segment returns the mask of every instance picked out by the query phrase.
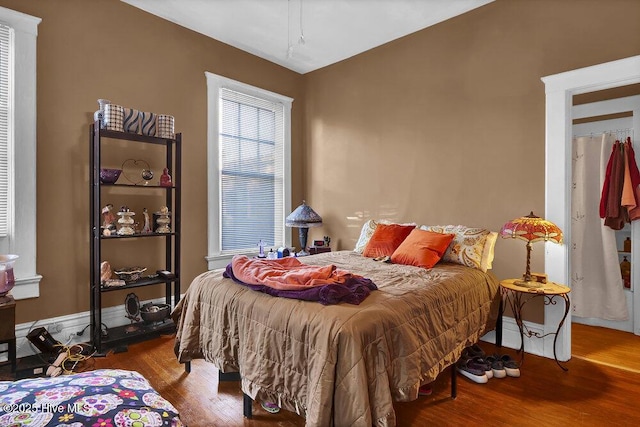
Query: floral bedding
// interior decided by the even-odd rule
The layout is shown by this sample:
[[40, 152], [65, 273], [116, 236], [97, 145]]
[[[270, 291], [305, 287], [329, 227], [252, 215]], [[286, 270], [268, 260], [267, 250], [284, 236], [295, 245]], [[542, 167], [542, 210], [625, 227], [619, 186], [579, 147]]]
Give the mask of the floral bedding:
[[147, 380], [139, 372], [114, 369], [102, 369], [57, 377], [32, 378], [15, 381], [0, 381], [0, 426], [7, 427], [27, 426], [32, 427], [60, 427], [64, 426], [81, 427], [85, 426], [96, 427], [179, 427], [183, 426], [176, 408], [154, 390]]

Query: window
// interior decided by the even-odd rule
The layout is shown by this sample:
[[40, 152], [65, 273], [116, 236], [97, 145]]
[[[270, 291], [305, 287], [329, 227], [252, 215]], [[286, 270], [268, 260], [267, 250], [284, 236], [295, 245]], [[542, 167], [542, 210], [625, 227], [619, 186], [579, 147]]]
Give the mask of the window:
[[284, 224], [284, 219], [290, 209], [290, 113], [293, 99], [206, 72], [209, 103], [208, 170], [209, 268], [223, 267], [234, 254], [257, 252], [260, 239], [268, 247], [278, 247], [290, 242], [289, 233]]
[[36, 49], [37, 27], [41, 19], [1, 7], [0, 8], [0, 252], [20, 255], [14, 269], [17, 282], [11, 294], [17, 299], [29, 298], [39, 296], [39, 284], [41, 276], [36, 273], [36, 64]]
[[9, 207], [11, 204], [10, 198], [13, 193], [9, 191], [11, 183], [9, 181], [12, 174], [10, 170], [12, 155], [9, 151], [12, 147], [9, 143], [11, 129], [8, 125], [9, 121], [12, 90], [10, 84], [10, 71], [12, 68], [11, 57], [12, 59], [12, 31], [10, 27], [0, 23], [0, 238], [7, 238], [9, 234], [9, 226], [11, 221]]

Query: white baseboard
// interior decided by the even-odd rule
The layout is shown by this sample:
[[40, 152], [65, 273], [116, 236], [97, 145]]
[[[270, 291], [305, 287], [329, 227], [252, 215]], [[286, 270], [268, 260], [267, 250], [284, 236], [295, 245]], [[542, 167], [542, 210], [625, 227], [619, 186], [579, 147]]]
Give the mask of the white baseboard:
[[[519, 350], [521, 346], [521, 339], [518, 327], [514, 319], [510, 317], [504, 317], [503, 320], [502, 346], [513, 349]], [[536, 337], [527, 337], [525, 334], [524, 339], [524, 349], [526, 353], [534, 354], [540, 356], [546, 357], [544, 354], [544, 340]], [[544, 325], [525, 321], [524, 324], [526, 327], [525, 331], [528, 330], [534, 333], [541, 335], [544, 333]], [[487, 342], [495, 343], [495, 330], [489, 332], [482, 337], [481, 340]]]
[[[90, 333], [88, 325], [90, 324], [90, 311], [85, 312], [39, 320], [32, 322], [24, 323], [16, 325], [16, 337], [17, 357], [19, 358], [36, 354], [40, 351], [26, 338], [29, 332], [34, 329], [40, 327], [45, 327], [53, 337], [63, 344], [68, 345], [83, 343], [88, 343], [90, 339]], [[102, 309], [102, 321], [108, 328], [125, 325], [131, 322], [125, 316], [124, 304], [122, 305]], [[166, 299], [163, 297], [155, 299], [140, 302], [141, 306], [149, 301], [156, 304], [165, 303]], [[7, 355], [5, 353], [0, 356], [0, 362], [7, 361]], [[84, 330], [83, 334], [79, 337], [78, 333]]]

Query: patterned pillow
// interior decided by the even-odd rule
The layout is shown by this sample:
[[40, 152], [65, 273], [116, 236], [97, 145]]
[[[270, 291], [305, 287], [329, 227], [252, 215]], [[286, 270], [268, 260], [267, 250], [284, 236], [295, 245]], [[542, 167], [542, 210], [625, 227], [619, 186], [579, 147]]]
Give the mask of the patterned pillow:
[[[456, 263], [485, 271], [492, 266], [493, 257], [493, 247], [497, 238], [497, 233], [493, 234], [491, 231], [481, 228], [470, 228], [462, 225], [430, 226], [423, 225], [419, 229], [441, 233], [456, 235], [444, 255], [441, 261]], [[489, 246], [484, 254], [488, 239], [489, 237]]]
[[[394, 224], [394, 222], [387, 220], [383, 219], [377, 220], [370, 219], [363, 224], [359, 238], [355, 246], [353, 251], [357, 253], [362, 254], [366, 246], [374, 232], [378, 224]], [[416, 226], [416, 223], [403, 223], [402, 225], [411, 225]]]

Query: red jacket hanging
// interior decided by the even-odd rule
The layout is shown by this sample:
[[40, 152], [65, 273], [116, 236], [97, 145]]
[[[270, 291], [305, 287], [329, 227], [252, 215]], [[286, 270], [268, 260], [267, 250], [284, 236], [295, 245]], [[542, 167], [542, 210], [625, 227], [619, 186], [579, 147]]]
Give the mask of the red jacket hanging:
[[628, 213], [626, 209], [621, 206], [622, 193], [624, 182], [624, 150], [620, 141], [616, 141], [613, 148], [610, 179], [607, 197], [606, 200], [605, 219], [604, 223], [612, 229], [619, 230], [623, 228], [625, 222], [628, 222]]

